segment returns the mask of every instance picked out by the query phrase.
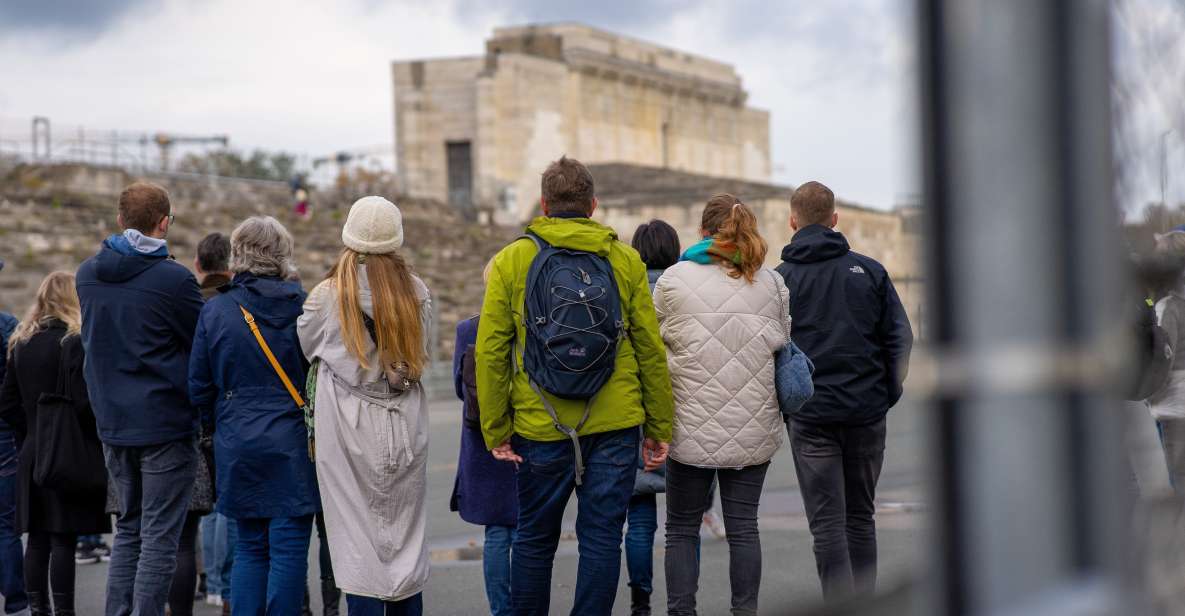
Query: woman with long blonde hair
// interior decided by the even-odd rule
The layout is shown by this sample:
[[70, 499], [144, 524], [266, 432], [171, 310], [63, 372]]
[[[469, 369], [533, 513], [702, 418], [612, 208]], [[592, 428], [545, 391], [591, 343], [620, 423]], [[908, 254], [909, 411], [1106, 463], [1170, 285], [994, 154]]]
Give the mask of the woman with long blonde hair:
[[310, 448], [314, 453], [335, 579], [347, 598], [350, 615], [418, 615], [422, 613], [422, 590], [428, 578], [428, 556], [425, 539], [425, 505], [427, 426], [427, 397], [420, 382], [428, 360], [426, 344], [431, 311], [428, 289], [398, 252], [404, 241], [400, 209], [386, 199], [372, 196], [359, 199], [351, 208], [341, 235], [345, 246], [327, 278], [310, 293], [297, 327], [304, 353], [314, 365], [309, 394], [313, 406]]
[[[24, 561], [25, 581], [32, 614], [74, 615], [74, 550], [78, 535], [110, 533], [110, 521], [105, 512], [106, 489], [81, 490], [53, 481], [34, 482], [34, 460], [63, 456], [55, 461], [54, 468], [65, 467], [92, 479], [89, 466], [98, 464], [100, 481], [106, 476], [100, 461], [85, 456], [87, 452], [98, 458], [99, 441], [83, 375], [83, 350], [79, 335], [81, 320], [74, 274], [54, 271], [42, 281], [34, 301], [9, 340], [8, 366], [0, 394], [0, 418], [15, 431], [21, 447], [17, 484], [17, 531], [29, 535]], [[41, 394], [60, 394], [70, 399], [87, 451], [50, 450], [52, 435], [39, 433], [38, 425], [55, 425], [37, 421]]]

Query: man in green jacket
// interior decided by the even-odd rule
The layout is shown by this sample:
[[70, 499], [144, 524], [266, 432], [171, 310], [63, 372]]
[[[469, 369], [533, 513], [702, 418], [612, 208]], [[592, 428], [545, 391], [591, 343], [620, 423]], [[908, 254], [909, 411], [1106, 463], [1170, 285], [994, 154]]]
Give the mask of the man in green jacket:
[[[563, 512], [573, 490], [577, 494], [579, 510], [576, 529], [580, 556], [573, 614], [611, 614], [620, 572], [622, 531], [633, 488], [641, 427], [643, 462], [650, 471], [665, 461], [672, 428], [674, 404], [663, 345], [648, 285], [646, 268], [635, 250], [618, 240], [613, 230], [589, 219], [597, 207], [592, 177], [585, 165], [565, 156], [548, 167], [542, 178], [542, 217], [535, 219], [526, 229], [553, 246], [595, 253], [609, 259], [619, 291], [625, 334], [618, 343], [614, 373], [593, 399], [578, 440], [585, 469], [580, 483], [576, 479], [575, 444], [558, 429], [521, 367], [525, 334], [523, 315], [527, 273], [538, 250], [531, 240], [514, 241], [494, 257], [484, 299], [476, 347], [478, 396], [484, 440], [496, 459], [516, 462], [520, 519], [512, 551], [511, 592], [515, 615], [548, 614], [553, 559], [560, 537]], [[547, 396], [561, 424], [577, 427], [585, 413], [585, 401]]]

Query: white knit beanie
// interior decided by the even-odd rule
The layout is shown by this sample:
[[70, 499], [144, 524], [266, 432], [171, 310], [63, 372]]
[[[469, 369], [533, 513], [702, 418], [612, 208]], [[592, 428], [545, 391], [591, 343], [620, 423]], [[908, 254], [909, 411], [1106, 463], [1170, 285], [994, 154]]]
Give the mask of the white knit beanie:
[[362, 254], [384, 254], [393, 252], [403, 245], [403, 232], [401, 212], [395, 204], [380, 196], [367, 196], [358, 200], [352, 205], [342, 232], [342, 242], [349, 248]]

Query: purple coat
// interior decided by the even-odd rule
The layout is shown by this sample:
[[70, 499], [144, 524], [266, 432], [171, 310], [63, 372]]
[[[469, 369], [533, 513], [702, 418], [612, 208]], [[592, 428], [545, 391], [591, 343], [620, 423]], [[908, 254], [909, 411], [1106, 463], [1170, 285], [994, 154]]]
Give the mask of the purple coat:
[[[469, 523], [486, 526], [516, 526], [518, 514], [517, 489], [514, 463], [497, 461], [485, 447], [481, 431], [467, 426], [462, 422], [458, 465], [454, 488], [450, 501], [450, 510], [460, 512], [461, 518]], [[457, 326], [453, 367], [456, 396], [466, 404], [477, 402], [465, 400], [462, 378], [462, 357], [467, 347], [476, 344], [478, 318], [474, 317], [461, 322]]]

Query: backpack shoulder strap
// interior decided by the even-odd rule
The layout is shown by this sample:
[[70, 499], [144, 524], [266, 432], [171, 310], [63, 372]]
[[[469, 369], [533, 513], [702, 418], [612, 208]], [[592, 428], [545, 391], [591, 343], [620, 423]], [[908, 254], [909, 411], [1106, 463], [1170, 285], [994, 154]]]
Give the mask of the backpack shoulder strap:
[[546, 247], [551, 245], [535, 234], [530, 232], [527, 232], [519, 236], [514, 240], [517, 241], [523, 239], [528, 239], [533, 242], [539, 251], [541, 251]]
[[241, 305], [238, 305], [245, 320], [255, 337], [258, 345], [268, 360], [276, 374], [280, 379], [295, 403], [299, 408], [304, 409], [306, 405], [304, 400], [274, 355], [255, 322], [253, 315]]

